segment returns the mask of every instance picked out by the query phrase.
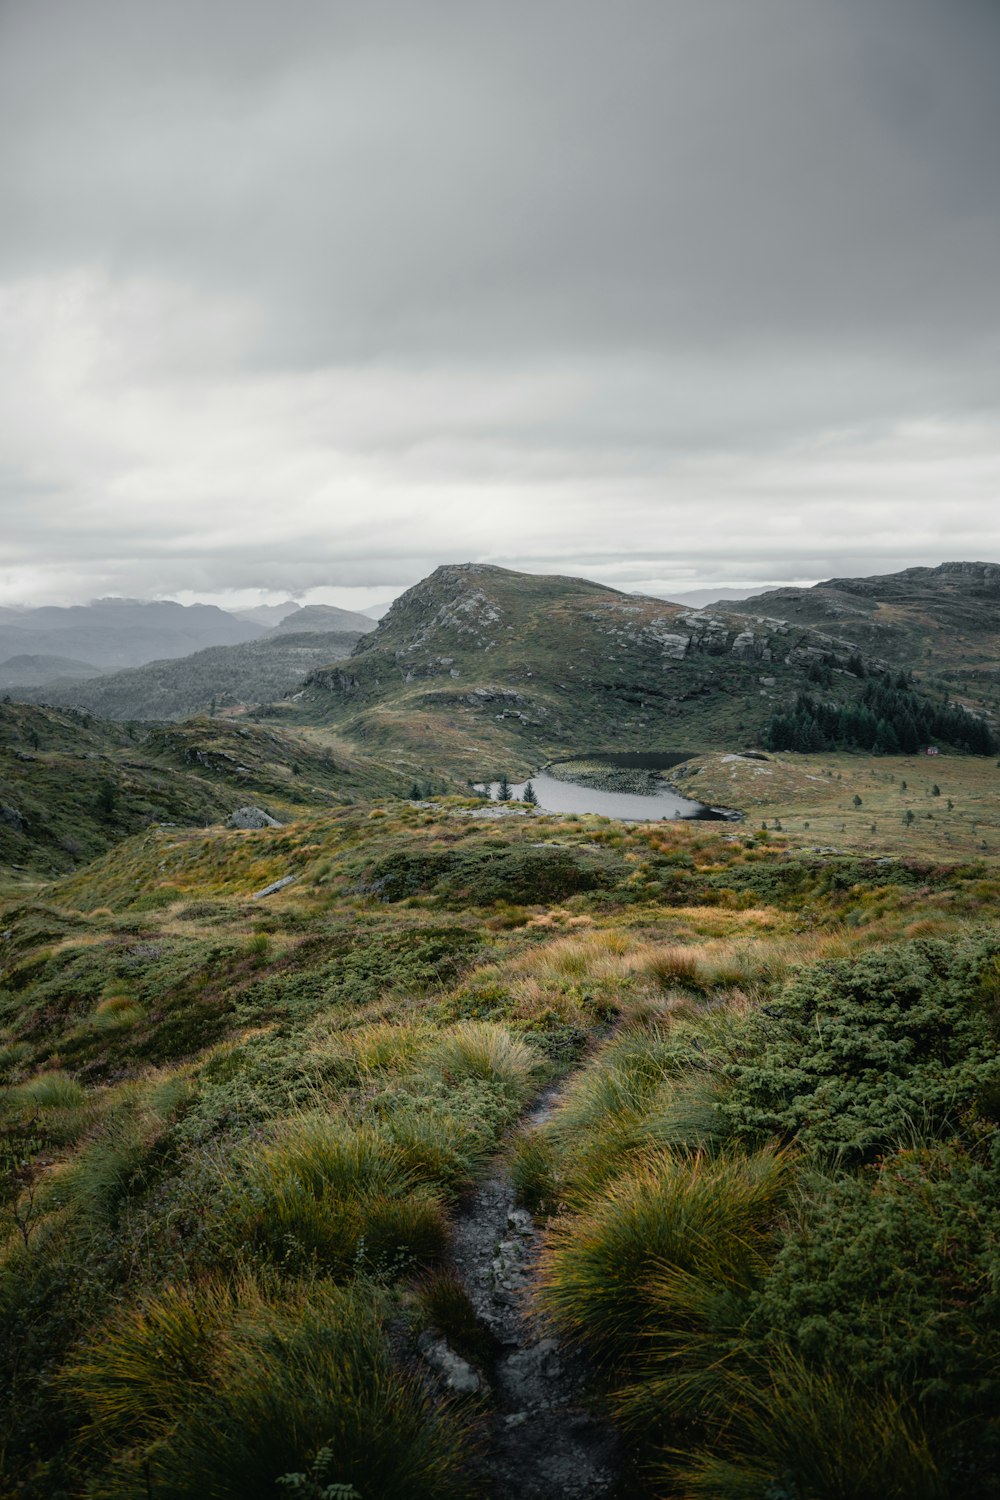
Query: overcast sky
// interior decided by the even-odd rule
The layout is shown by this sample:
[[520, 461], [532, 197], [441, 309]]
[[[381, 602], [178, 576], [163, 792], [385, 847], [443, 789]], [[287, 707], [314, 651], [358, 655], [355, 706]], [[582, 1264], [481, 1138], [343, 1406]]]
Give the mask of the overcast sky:
[[1000, 0], [176, 0], [0, 0], [0, 603], [76, 601], [107, 593], [246, 603], [293, 594], [362, 606], [388, 597], [444, 561], [481, 560], [655, 591], [879, 572], [948, 559], [1000, 558]]

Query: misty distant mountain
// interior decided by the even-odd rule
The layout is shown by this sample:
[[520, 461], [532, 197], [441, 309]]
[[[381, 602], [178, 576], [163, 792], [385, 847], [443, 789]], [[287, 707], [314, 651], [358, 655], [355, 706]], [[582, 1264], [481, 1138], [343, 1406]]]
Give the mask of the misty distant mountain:
[[291, 693], [312, 670], [347, 657], [361, 638], [360, 632], [298, 634], [274, 631], [260, 639], [231, 646], [212, 647], [185, 657], [154, 661], [136, 668], [100, 676], [89, 682], [65, 680], [12, 688], [13, 696], [22, 701], [83, 709], [111, 721], [181, 719], [200, 712], [271, 702]]
[[45, 684], [53, 681], [71, 679], [90, 679], [101, 675], [100, 670], [89, 663], [59, 656], [28, 654], [12, 657], [0, 663], [0, 690], [7, 692], [23, 686]]
[[755, 585], [745, 588], [708, 588], [657, 596], [668, 602], [680, 604], [688, 608], [700, 609], [712, 604], [743, 600], [753, 596], [758, 591]]
[[0, 615], [0, 660], [26, 655], [61, 656], [102, 669], [132, 667], [151, 661], [184, 656], [208, 647], [235, 644], [262, 637], [266, 627], [254, 622], [241, 620], [215, 606], [198, 604], [185, 606], [169, 601], [148, 602], [116, 598], [95, 601], [86, 605], [2, 611]]
[[287, 617], [302, 608], [296, 601], [289, 599], [278, 604], [272, 605], [262, 605], [243, 610], [229, 611], [238, 619], [245, 620], [260, 624], [268, 628], [274, 628]]
[[393, 601], [389, 600], [367, 607], [359, 612], [375, 621], [380, 620], [391, 609]]
[[376, 622], [365, 614], [325, 605], [309, 605], [296, 610], [294, 615], [285, 617], [275, 629], [279, 631], [292, 630], [296, 633], [309, 632], [335, 632], [354, 631], [362, 634], [376, 630]]

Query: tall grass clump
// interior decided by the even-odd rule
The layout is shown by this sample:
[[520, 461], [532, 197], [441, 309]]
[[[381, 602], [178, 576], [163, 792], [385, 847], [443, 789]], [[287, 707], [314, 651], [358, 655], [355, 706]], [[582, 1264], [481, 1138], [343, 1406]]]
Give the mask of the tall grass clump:
[[103, 998], [95, 1008], [92, 1019], [95, 1026], [105, 1030], [125, 1029], [134, 1025], [143, 1019], [145, 1012], [133, 997], [123, 994], [116, 994]]
[[786, 1351], [775, 1351], [764, 1379], [726, 1378], [720, 1385], [727, 1412], [716, 1443], [692, 1452], [674, 1451], [656, 1468], [669, 1493], [683, 1494], [694, 1500], [766, 1500], [773, 1496], [806, 1497], [815, 1500], [942, 1500], [955, 1493], [941, 1471], [919, 1415], [905, 1398], [890, 1391], [873, 1390], [846, 1371], [814, 1370]]
[[83, 1086], [64, 1071], [54, 1070], [39, 1074], [13, 1091], [12, 1098], [17, 1104], [32, 1105], [42, 1110], [61, 1109], [76, 1109], [85, 1103], [87, 1095]]
[[292, 1269], [314, 1267], [323, 1274], [341, 1277], [363, 1267], [396, 1272], [408, 1264], [427, 1264], [443, 1252], [447, 1226], [439, 1193], [420, 1181], [404, 1150], [375, 1126], [351, 1126], [321, 1115], [307, 1115], [283, 1123], [262, 1151], [244, 1159], [223, 1177], [223, 1218], [229, 1241], [234, 1250], [245, 1244], [267, 1260]]
[[129, 1110], [121, 1110], [105, 1121], [68, 1167], [53, 1178], [48, 1190], [54, 1206], [65, 1207], [82, 1216], [99, 1232], [111, 1232], [121, 1212], [129, 1201], [142, 1195], [152, 1181], [156, 1168], [156, 1150], [159, 1131], [140, 1116]]
[[470, 1080], [494, 1085], [513, 1102], [521, 1103], [527, 1098], [538, 1070], [537, 1055], [529, 1043], [501, 1026], [483, 1022], [465, 1022], [454, 1027], [444, 1035], [433, 1053], [433, 1063], [446, 1080], [454, 1083]]
[[435, 1187], [449, 1200], [453, 1201], [472, 1186], [476, 1173], [488, 1156], [491, 1143], [489, 1135], [476, 1120], [450, 1112], [446, 1107], [422, 1107], [417, 1101], [390, 1108], [383, 1118], [382, 1127], [387, 1137], [400, 1152], [403, 1160], [418, 1182]]
[[277, 1303], [255, 1282], [202, 1287], [187, 1295], [167, 1287], [140, 1310], [124, 1313], [85, 1347], [66, 1373], [64, 1382], [87, 1415], [87, 1435], [102, 1446], [106, 1461], [91, 1492], [108, 1500], [143, 1500], [151, 1493], [163, 1500], [273, 1500], [282, 1477], [311, 1468], [320, 1454], [331, 1483], [354, 1487], [369, 1500], [458, 1500], [464, 1489], [459, 1477], [466, 1436], [453, 1417], [432, 1407], [420, 1384], [393, 1368], [381, 1327], [382, 1305], [367, 1288], [343, 1288], [320, 1283], [285, 1287]]
[[726, 1009], [702, 1015], [654, 1018], [650, 1025], [633, 1025], [622, 1030], [570, 1084], [552, 1121], [544, 1129], [555, 1152], [563, 1200], [579, 1207], [633, 1160], [655, 1146], [687, 1154], [714, 1149], [720, 1142], [717, 1102], [724, 1084], [724, 1069], [739, 1031], [740, 1017]]
[[[725, 1289], [733, 1285], [745, 1289], [755, 1283], [771, 1251], [777, 1217], [788, 1193], [788, 1158], [767, 1149], [750, 1155], [680, 1158], [657, 1152], [637, 1161], [583, 1211], [555, 1221], [548, 1228], [542, 1259], [540, 1305], [567, 1336], [585, 1345], [614, 1366], [642, 1351], [650, 1335], [650, 1321], [663, 1301], [665, 1280], [672, 1279], [690, 1295], [690, 1278]], [[657, 1337], [668, 1336], [658, 1323]]]

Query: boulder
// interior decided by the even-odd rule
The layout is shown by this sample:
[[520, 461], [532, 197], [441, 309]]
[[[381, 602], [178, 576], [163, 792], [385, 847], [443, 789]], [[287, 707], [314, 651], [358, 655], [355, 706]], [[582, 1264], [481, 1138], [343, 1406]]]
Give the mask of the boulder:
[[260, 807], [250, 805], [242, 807], [233, 812], [227, 822], [227, 826], [234, 829], [251, 830], [257, 830], [265, 828], [275, 828], [283, 826], [280, 822]]

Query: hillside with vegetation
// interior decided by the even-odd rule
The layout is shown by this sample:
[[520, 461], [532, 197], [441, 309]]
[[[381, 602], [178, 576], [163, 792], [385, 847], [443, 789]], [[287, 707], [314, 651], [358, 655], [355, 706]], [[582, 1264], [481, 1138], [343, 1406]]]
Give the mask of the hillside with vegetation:
[[52, 681], [29, 687], [22, 684], [10, 690], [19, 700], [78, 708], [110, 720], [175, 720], [201, 713], [264, 705], [296, 691], [311, 671], [348, 656], [362, 636], [357, 631], [300, 633], [282, 631], [242, 644], [212, 647], [186, 656], [158, 661], [85, 681]]
[[[597, 751], [670, 751], [774, 743], [774, 720], [794, 715], [800, 695], [819, 688], [833, 711], [856, 714], [869, 708], [865, 694], [897, 691], [899, 672], [869, 644], [826, 628], [749, 611], [749, 606], [692, 611], [665, 602], [616, 592], [584, 580], [520, 574], [487, 565], [445, 566], [398, 598], [374, 632], [359, 642], [348, 662], [314, 670], [294, 711], [310, 722], [329, 724], [370, 751], [481, 775], [485, 765], [505, 763], [517, 774], [527, 774], [547, 760]], [[942, 688], [906, 680], [908, 716], [956, 748], [992, 754], [993, 722], [954, 703], [947, 719]], [[824, 732], [823, 743], [785, 745], [781, 748], [823, 748], [842, 739]], [[857, 743], [866, 749], [877, 748], [864, 725]]]
[[[118, 724], [80, 710], [0, 703], [0, 1495], [40, 1500], [568, 1500], [1000, 1500], [1000, 1378], [996, 1356], [1000, 1259], [1000, 766], [970, 742], [903, 752], [910, 733], [960, 741], [986, 723], [906, 669], [825, 632], [639, 600], [580, 581], [452, 567], [405, 594], [348, 658], [316, 667], [303, 694], [254, 715]], [[628, 790], [664, 775], [683, 795], [743, 811], [742, 823], [620, 822], [467, 795], [470, 773], [527, 771], [559, 746], [562, 774]], [[745, 749], [783, 719], [798, 733], [822, 732], [824, 748]], [[650, 750], [611, 766], [598, 749]]]
[[912, 672], [918, 682], [945, 689], [969, 706], [996, 718], [1000, 702], [1000, 564], [981, 562], [948, 562], [933, 568], [913, 567], [894, 574], [851, 579], [833, 579], [808, 588], [783, 587], [727, 604], [728, 610], [749, 615], [770, 614], [794, 627], [827, 631], [855, 644], [860, 653], [880, 658], [896, 668]]
[[289, 632], [298, 633], [347, 633], [364, 634], [373, 630], [377, 623], [365, 614], [327, 605], [308, 605], [302, 606], [276, 623], [275, 629], [283, 634]]
[[795, 849], [781, 832], [678, 824], [624, 825], [454, 799], [345, 805], [261, 832], [150, 827], [69, 876], [8, 897], [3, 916], [1, 1135], [8, 1168], [0, 1284], [4, 1492], [27, 1497], [361, 1496], [366, 1500], [579, 1496], [929, 1499], [956, 1493], [996, 1495], [1000, 1400], [995, 1362], [1000, 1090], [1000, 880], [996, 863], [914, 860], [890, 834], [878, 859]]
[[202, 717], [174, 726], [113, 725], [84, 713], [0, 702], [0, 881], [8, 871], [51, 876], [85, 863], [153, 822], [202, 826], [222, 822], [242, 805], [260, 803], [281, 822], [303, 810], [403, 787], [390, 774], [310, 738], [269, 727]]

